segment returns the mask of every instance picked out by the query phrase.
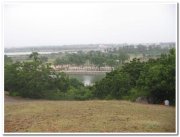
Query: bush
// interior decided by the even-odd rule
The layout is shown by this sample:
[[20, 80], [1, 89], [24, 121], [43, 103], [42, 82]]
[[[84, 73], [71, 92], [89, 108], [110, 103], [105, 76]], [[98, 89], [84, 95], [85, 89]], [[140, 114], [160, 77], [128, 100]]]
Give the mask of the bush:
[[111, 100], [115, 98], [111, 96], [113, 95], [107, 95], [105, 98], [105, 100]]
[[[9, 95], [16, 96], [18, 95], [23, 97], [40, 99], [41, 98], [58, 100], [59, 99], [75, 99], [82, 100], [89, 99], [92, 95], [92, 94], [89, 89], [85, 87], [82, 83], [75, 79], [71, 79], [64, 73], [57, 73], [53, 70], [50, 68], [49, 64], [43, 64], [40, 60], [39, 62], [38, 58], [36, 53], [36, 57], [33, 62], [26, 62], [10, 64], [5, 64], [5, 89], [9, 91], [11, 94]], [[17, 92], [12, 92], [12, 91], [16, 91]]]
[[17, 92], [10, 92], [9, 95], [12, 96], [18, 96], [21, 95]]
[[127, 100], [134, 101], [139, 97], [144, 97], [148, 96], [148, 93], [140, 89], [136, 88], [132, 88], [128, 93], [127, 95], [123, 96], [123, 99]]
[[77, 88], [71, 87], [70, 88], [67, 92], [63, 92], [59, 90], [47, 90], [43, 92], [43, 98], [53, 100], [83, 100], [92, 99], [93, 95], [92, 97], [92, 91], [87, 88], [82, 86], [82, 87]]
[[88, 89], [85, 87], [81, 87], [77, 89], [78, 88], [75, 88], [71, 87], [69, 91], [68, 89], [68, 92], [66, 94], [66, 98], [72, 100], [82, 100], [91, 99], [92, 97], [92, 92]]
[[111, 73], [107, 73], [106, 77], [104, 78], [100, 81], [95, 83], [94, 88], [94, 93], [93, 91], [94, 96], [100, 99], [126, 99], [134, 101], [139, 97], [143, 97], [147, 98], [149, 102], [154, 103], [160, 103], [166, 99], [167, 99], [174, 104], [175, 104], [175, 78], [176, 80], [175, 73], [176, 73], [175, 68], [176, 64], [175, 63], [175, 49], [171, 49], [168, 54], [161, 55], [161, 57], [157, 59], [150, 59], [150, 60], [146, 62], [142, 62], [138, 59], [133, 59], [130, 63], [126, 63], [123, 67], [110, 72]]
[[60, 91], [61, 90], [47, 90], [43, 92], [43, 96], [44, 94], [43, 98], [53, 100], [61, 100], [65, 99], [65, 93]]

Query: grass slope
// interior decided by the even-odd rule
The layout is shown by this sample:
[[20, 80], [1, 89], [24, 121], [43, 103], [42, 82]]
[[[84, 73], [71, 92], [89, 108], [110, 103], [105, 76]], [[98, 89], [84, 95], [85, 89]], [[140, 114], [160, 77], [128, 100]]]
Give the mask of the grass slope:
[[43, 101], [45, 100], [33, 101], [35, 100], [29, 101], [22, 100], [18, 101], [13, 101], [5, 102], [5, 132], [175, 132], [175, 107], [168, 107], [160, 105], [152, 105], [133, 103], [125, 101], [102, 101], [98, 100], [88, 101]]

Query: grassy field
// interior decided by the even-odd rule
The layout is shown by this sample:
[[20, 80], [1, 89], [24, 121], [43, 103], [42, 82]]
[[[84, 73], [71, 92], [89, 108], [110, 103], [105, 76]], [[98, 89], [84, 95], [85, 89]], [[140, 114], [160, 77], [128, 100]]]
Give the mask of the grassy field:
[[90, 101], [63, 101], [29, 100], [17, 99], [19, 100], [11, 99], [5, 99], [5, 132], [175, 132], [175, 107], [168, 107], [160, 105], [153, 105], [133, 103], [126, 101], [102, 101], [98, 100]]

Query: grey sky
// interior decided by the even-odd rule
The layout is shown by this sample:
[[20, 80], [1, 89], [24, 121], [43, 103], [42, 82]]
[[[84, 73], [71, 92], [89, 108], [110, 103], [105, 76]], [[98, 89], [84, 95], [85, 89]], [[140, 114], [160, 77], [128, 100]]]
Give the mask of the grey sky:
[[176, 4], [166, 4], [150, 3], [146, 4], [140, 3], [81, 3], [66, 3], [60, 2], [62, 3], [26, 3], [6, 4], [4, 8], [4, 43], [5, 47], [16, 47], [46, 45], [80, 44], [110, 43], [135, 43], [160, 42], [176, 42]]

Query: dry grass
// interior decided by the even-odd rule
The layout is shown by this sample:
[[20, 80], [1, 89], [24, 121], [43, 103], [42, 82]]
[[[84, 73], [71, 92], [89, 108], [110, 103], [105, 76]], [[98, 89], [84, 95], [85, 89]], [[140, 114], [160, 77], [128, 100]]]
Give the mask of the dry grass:
[[5, 102], [5, 132], [175, 132], [175, 108], [158, 105], [148, 105], [128, 102], [126, 101], [101, 101], [97, 100], [91, 101], [44, 101], [30, 101], [10, 102]]

